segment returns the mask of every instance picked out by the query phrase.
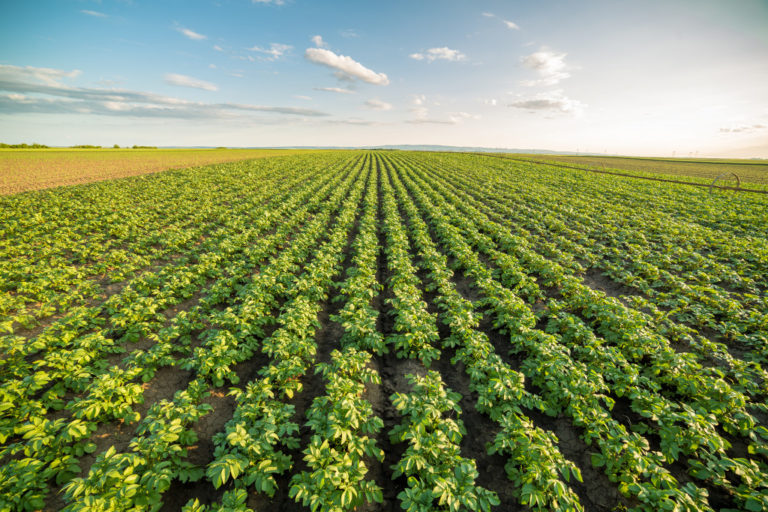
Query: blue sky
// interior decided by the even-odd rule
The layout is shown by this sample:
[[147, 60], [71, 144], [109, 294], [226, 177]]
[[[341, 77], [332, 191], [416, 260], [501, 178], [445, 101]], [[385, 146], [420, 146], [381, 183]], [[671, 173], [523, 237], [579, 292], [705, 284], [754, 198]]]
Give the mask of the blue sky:
[[243, 146], [435, 144], [564, 150], [644, 155], [768, 156], [768, 0], [675, 0], [511, 1], [424, 0], [378, 2], [317, 0], [120, 1], [60, 0], [6, 3], [0, 25], [0, 142], [42, 142], [51, 145], [116, 144]]

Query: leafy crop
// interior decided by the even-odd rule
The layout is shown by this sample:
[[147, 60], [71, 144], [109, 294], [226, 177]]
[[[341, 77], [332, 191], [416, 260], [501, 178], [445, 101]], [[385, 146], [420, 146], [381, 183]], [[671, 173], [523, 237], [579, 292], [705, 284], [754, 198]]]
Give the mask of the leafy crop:
[[182, 503], [184, 512], [260, 510], [293, 501], [312, 510], [335, 512], [381, 507], [417, 511], [500, 510], [505, 507], [578, 512], [594, 507], [638, 511], [768, 510], [768, 370], [768, 203], [760, 196], [712, 194], [678, 186], [580, 172], [485, 155], [365, 151], [309, 153], [0, 197], [0, 510], [153, 510]]

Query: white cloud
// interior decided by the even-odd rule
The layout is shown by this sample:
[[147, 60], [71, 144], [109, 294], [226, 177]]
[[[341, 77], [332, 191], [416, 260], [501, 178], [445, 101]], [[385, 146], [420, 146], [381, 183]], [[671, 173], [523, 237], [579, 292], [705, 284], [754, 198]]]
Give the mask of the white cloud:
[[81, 74], [80, 70], [65, 71], [48, 68], [39, 68], [28, 66], [22, 67], [10, 65], [0, 65], [0, 81], [28, 81], [30, 80], [52, 86], [59, 86], [62, 79], [67, 78], [75, 78]]
[[454, 124], [458, 124], [460, 122], [464, 120], [471, 119], [480, 119], [481, 116], [464, 112], [455, 112], [449, 114], [449, 118]]
[[482, 15], [486, 17], [493, 18], [497, 19], [504, 23], [507, 28], [514, 30], [520, 30], [520, 27], [515, 23], [509, 20], [507, 20], [489, 12], [483, 12]]
[[450, 125], [454, 125], [458, 123], [457, 119], [452, 118], [444, 119], [433, 118], [429, 118], [425, 116], [418, 116], [414, 119], [406, 120], [406, 123], [413, 124], [431, 124]]
[[359, 37], [359, 34], [353, 29], [345, 29], [338, 33], [343, 37], [346, 38], [354, 38]]
[[322, 36], [318, 35], [314, 35], [311, 39], [314, 45], [319, 48], [327, 48], [328, 44], [323, 40]]
[[267, 55], [268, 56], [263, 59], [269, 61], [273, 61], [278, 59], [285, 55], [287, 52], [293, 48], [291, 45], [289, 45], [278, 43], [271, 43], [269, 48], [264, 48], [257, 46], [253, 46], [247, 50], [260, 53]]
[[[427, 97], [424, 95], [413, 95], [411, 98], [411, 103], [413, 106], [408, 110], [413, 114], [413, 118], [404, 121], [410, 124], [432, 124], [453, 125], [458, 124], [467, 119], [476, 119], [480, 117], [466, 112], [449, 112], [446, 117], [430, 115], [430, 111], [427, 106]], [[439, 102], [429, 101], [430, 105], [435, 106], [439, 106]]]
[[308, 101], [313, 99], [309, 96], [303, 95], [294, 95], [295, 98]]
[[768, 129], [768, 126], [761, 124], [755, 124], [751, 125], [739, 125], [730, 127], [726, 127], [720, 128], [719, 132], [726, 133], [751, 133], [761, 131]]
[[577, 115], [582, 113], [586, 105], [580, 101], [571, 99], [565, 96], [561, 90], [554, 90], [540, 93], [530, 97], [521, 97], [507, 105], [510, 107], [527, 110], [530, 112], [542, 111], [557, 112]]
[[305, 53], [305, 57], [312, 62], [337, 70], [337, 77], [350, 80], [359, 79], [365, 82], [376, 85], [387, 85], [390, 83], [386, 74], [382, 73], [377, 73], [372, 70], [367, 68], [350, 57], [342, 55], [338, 55], [329, 50], [320, 48], [308, 48]]
[[541, 48], [540, 50], [529, 55], [521, 58], [522, 64], [530, 69], [536, 71], [541, 78], [538, 80], [526, 80], [521, 83], [526, 86], [549, 86], [554, 85], [571, 76], [566, 70], [567, 66], [564, 59], [568, 55], [565, 53], [557, 53], [545, 48]]
[[487, 106], [496, 106], [498, 102], [497, 101], [495, 98], [490, 98], [492, 99], [486, 99], [482, 100], [483, 104]]
[[215, 45], [214, 44], [213, 49], [220, 52], [223, 52], [224, 50], [221, 46], [217, 45]]
[[367, 101], [366, 100], [365, 105], [374, 110], [384, 111], [390, 110], [394, 107], [388, 103], [378, 99], [371, 99]]
[[223, 103], [214, 104], [187, 102], [166, 97], [154, 97], [162, 101], [158, 103], [129, 103], [113, 101], [100, 101], [88, 102], [67, 100], [60, 98], [14, 98], [9, 95], [0, 94], [0, 108], [7, 114], [29, 114], [33, 113], [54, 114], [70, 114], [74, 113], [98, 115], [113, 115], [139, 117], [192, 119], [217, 119], [232, 118], [244, 114], [258, 112], [303, 116], [307, 117], [326, 116], [327, 114], [316, 110], [292, 107], [277, 107], [245, 104]]
[[252, 0], [252, 3], [257, 4], [267, 4], [282, 5], [286, 4], [284, 0]]
[[217, 69], [217, 66], [216, 65], [211, 63], [208, 67], [211, 69]]
[[69, 77], [78, 73], [47, 69], [0, 65], [0, 90], [8, 94], [0, 94], [0, 111], [6, 114], [29, 114], [33, 113], [56, 114], [86, 114], [120, 116], [190, 119], [219, 119], [236, 117], [254, 113], [268, 113], [310, 117], [329, 115], [317, 110], [302, 108], [229, 103], [203, 103], [149, 93], [120, 89], [69, 87], [58, 83], [50, 77]]
[[427, 99], [426, 95], [420, 94], [412, 95], [411, 103], [413, 106], [409, 110], [416, 118], [407, 122], [409, 122], [427, 119], [429, 115], [429, 111], [426, 105]]
[[90, 10], [81, 10], [80, 12], [89, 16], [95, 17], [104, 18], [108, 17], [108, 15], [104, 13], [96, 11]]
[[178, 26], [176, 30], [188, 38], [194, 40], [203, 40], [207, 39], [207, 36], [198, 33], [186, 28]]
[[417, 60], [426, 60], [430, 62], [437, 60], [460, 61], [465, 60], [466, 56], [459, 51], [445, 47], [441, 47], [439, 48], [431, 48], [422, 53], [416, 53], [410, 54], [410, 58]]
[[104, 107], [109, 110], [117, 112], [124, 112], [130, 110], [130, 105], [126, 103], [108, 101], [103, 103]]
[[355, 90], [346, 89], [338, 87], [315, 87], [314, 90], [320, 91], [337, 93], [342, 94], [355, 94]]
[[367, 126], [380, 125], [382, 124], [375, 121], [365, 120], [358, 118], [350, 118], [346, 119], [339, 119], [325, 120], [321, 122], [329, 124], [354, 125], [352, 126]]
[[[421, 106], [416, 106], [410, 109], [410, 110], [414, 115], [416, 119], [426, 119], [428, 115], [429, 112], [427, 107]], [[418, 104], [416, 105], [420, 105], [422, 104]]]
[[171, 73], [167, 73], [164, 78], [166, 83], [170, 85], [193, 88], [211, 91], [218, 91], [218, 87], [214, 84], [208, 82], [184, 75]]

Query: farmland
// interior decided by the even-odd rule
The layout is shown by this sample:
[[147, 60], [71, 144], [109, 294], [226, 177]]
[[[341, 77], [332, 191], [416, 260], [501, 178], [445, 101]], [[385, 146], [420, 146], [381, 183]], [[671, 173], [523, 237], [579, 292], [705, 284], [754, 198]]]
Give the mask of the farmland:
[[709, 185], [719, 176], [718, 185], [734, 186], [738, 183], [733, 175], [738, 176], [742, 188], [768, 190], [768, 162], [762, 159], [747, 160], [743, 159], [732, 160], [722, 159], [687, 158], [683, 159], [664, 158], [597, 156], [545, 155], [518, 155], [514, 154], [509, 157], [545, 163], [552, 163], [578, 166], [585, 169], [614, 172], [638, 176], [678, 180]]
[[291, 154], [299, 151], [293, 150], [236, 149], [87, 149], [58, 148], [41, 150], [15, 149], [0, 149], [0, 196], [31, 190], [50, 188], [153, 173], [173, 168], [178, 168], [264, 157]]
[[768, 197], [584, 172], [486, 155], [366, 151], [308, 152], [183, 169], [0, 197], [0, 510], [185, 510], [372, 510], [675, 511], [768, 510]]

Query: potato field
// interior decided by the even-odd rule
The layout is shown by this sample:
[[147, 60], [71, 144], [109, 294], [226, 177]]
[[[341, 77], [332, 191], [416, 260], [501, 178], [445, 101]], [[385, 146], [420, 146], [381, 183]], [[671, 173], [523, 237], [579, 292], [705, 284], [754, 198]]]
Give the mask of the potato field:
[[768, 196], [590, 173], [484, 155], [382, 151], [326, 151], [226, 163], [0, 197], [0, 511], [411, 511], [765, 511], [768, 503]]

